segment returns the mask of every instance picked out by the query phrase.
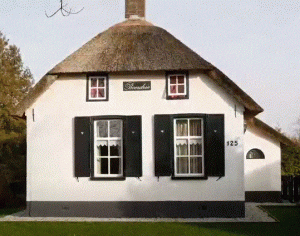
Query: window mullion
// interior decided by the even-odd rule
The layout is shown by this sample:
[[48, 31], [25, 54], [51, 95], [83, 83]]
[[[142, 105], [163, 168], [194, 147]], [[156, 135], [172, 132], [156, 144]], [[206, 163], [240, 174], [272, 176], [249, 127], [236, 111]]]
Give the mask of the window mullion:
[[106, 89], [105, 89], [107, 86], [106, 82], [107, 83], [106, 79], [105, 78], [104, 81], [104, 89], [103, 87], [104, 93], [104, 98], [106, 98]]
[[96, 97], [99, 98], [98, 90], [99, 88], [99, 78], [97, 78], [96, 92]]

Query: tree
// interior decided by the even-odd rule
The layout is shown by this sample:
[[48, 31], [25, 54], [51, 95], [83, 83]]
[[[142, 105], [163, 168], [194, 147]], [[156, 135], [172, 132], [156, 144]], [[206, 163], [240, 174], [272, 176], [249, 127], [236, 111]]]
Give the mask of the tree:
[[26, 174], [25, 166], [26, 154], [26, 127], [25, 120], [13, 116], [12, 112], [14, 108], [24, 97], [28, 92], [31, 87], [33, 82], [32, 75], [29, 69], [24, 67], [19, 48], [14, 45], [10, 45], [9, 42], [4, 35], [0, 32], [0, 170], [5, 176], [9, 183], [16, 181], [25, 180]]
[[296, 124], [296, 130], [295, 128], [296, 136], [297, 137], [291, 138], [295, 144], [295, 146], [284, 147], [282, 151], [282, 174], [285, 175], [294, 175], [292, 176], [300, 175], [300, 118], [299, 118]]
[[74, 12], [71, 7], [67, 8], [68, 4], [64, 4], [63, 1], [64, 0], [60, 0], [60, 6], [55, 12], [50, 15], [48, 15], [45, 11], [45, 15], [49, 18], [52, 17], [58, 13], [59, 12], [61, 12], [62, 16], [68, 16], [72, 14], [77, 14], [83, 10], [85, 8], [82, 8], [78, 11]]

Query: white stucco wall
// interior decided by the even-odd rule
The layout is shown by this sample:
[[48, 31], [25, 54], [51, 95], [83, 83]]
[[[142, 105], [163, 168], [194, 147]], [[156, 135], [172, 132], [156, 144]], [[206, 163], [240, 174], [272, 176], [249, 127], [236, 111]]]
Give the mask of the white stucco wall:
[[[280, 142], [270, 138], [265, 135], [258, 130], [250, 127], [248, 127], [244, 137], [245, 155], [245, 191], [281, 191], [281, 153]], [[247, 152], [254, 148], [260, 149], [265, 155], [265, 159], [246, 159]]]
[[[109, 102], [86, 102], [86, 76], [61, 77], [26, 111], [27, 121], [28, 159], [27, 163], [28, 173], [28, 182], [27, 201], [244, 201], [244, 195], [243, 108], [240, 104], [226, 94], [208, 78], [204, 75], [190, 73], [189, 100], [166, 100], [165, 81], [164, 73], [143, 75], [129, 75], [125, 76], [110, 74], [109, 83]], [[206, 180], [173, 180], [169, 177], [160, 177], [159, 181], [154, 175], [154, 136], [153, 132], [154, 114], [177, 114], [180, 113], [225, 113], [225, 142], [229, 140], [237, 140], [240, 144], [236, 147], [225, 146], [225, 176], [217, 181], [218, 177], [210, 177]], [[92, 181], [88, 178], [79, 178], [79, 182], [74, 176], [74, 116], [98, 116], [100, 115], [142, 115], [142, 139], [143, 175], [140, 180], [136, 178], [128, 178], [124, 181]], [[151, 91], [123, 91], [123, 81], [130, 81], [151, 80]], [[35, 122], [32, 118], [32, 109], [34, 109]]]

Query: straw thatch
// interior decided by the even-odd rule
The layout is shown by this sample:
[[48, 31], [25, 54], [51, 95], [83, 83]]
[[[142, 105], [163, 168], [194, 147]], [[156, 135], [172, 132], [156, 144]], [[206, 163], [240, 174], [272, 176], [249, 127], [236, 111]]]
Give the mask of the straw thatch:
[[62, 74], [77, 74], [98, 72], [115, 73], [125, 73], [182, 70], [199, 70], [205, 72], [208, 76], [245, 107], [245, 114], [253, 116], [264, 110], [259, 105], [224, 74], [185, 45], [165, 30], [155, 26], [144, 20], [139, 19], [137, 20], [127, 20], [112, 27], [95, 37], [48, 72], [37, 84], [23, 101], [16, 108], [16, 115], [22, 116], [27, 108], [53, 83], [55, 79], [52, 75], [58, 76]]
[[247, 119], [246, 120], [247, 127], [251, 127], [260, 132], [268, 136], [269, 137], [278, 141], [282, 144], [286, 146], [299, 146], [283, 134], [279, 132], [273, 128], [262, 121], [254, 117]]
[[23, 118], [24, 116], [25, 111], [35, 102], [37, 98], [49, 88], [54, 82], [57, 78], [57, 76], [53, 75], [45, 75], [29, 92], [25, 98], [17, 105], [14, 111], [13, 115], [15, 115]]
[[207, 69], [212, 68], [212, 65], [206, 61], [166, 31], [147, 22], [142, 20], [129, 20], [116, 25], [101, 33], [91, 40], [52, 69], [48, 74], [72, 73], [103, 72], [117, 72], [140, 71], [175, 70], [190, 69]]

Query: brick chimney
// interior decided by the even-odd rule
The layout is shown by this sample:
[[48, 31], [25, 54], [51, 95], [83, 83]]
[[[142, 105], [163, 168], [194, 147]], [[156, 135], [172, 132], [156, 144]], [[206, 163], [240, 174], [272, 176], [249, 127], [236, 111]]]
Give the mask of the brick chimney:
[[130, 19], [145, 18], [145, 0], [125, 0], [125, 17], [126, 19]]

